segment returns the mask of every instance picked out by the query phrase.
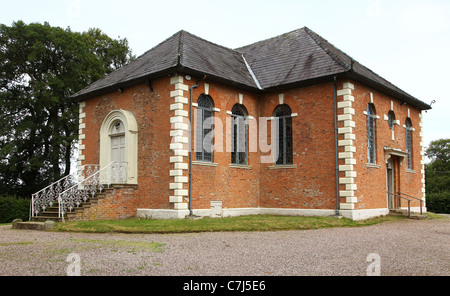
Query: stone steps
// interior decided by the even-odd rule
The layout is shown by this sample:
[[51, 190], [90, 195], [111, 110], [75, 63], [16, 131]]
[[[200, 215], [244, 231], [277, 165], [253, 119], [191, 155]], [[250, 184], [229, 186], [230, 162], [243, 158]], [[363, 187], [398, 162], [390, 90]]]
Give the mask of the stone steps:
[[[408, 211], [405, 209], [394, 209], [389, 211], [389, 214], [393, 216], [401, 216], [408, 217]], [[409, 218], [411, 219], [420, 220], [428, 218], [426, 217], [428, 216], [422, 215], [418, 214], [420, 213], [411, 212]]]
[[[93, 205], [97, 204], [99, 200], [105, 198], [107, 194], [112, 193], [115, 189], [120, 188], [127, 186], [123, 184], [113, 184], [108, 188], [104, 188], [101, 192], [97, 192], [93, 197], [88, 199], [87, 202], [83, 202], [80, 206], [73, 209], [72, 211], [65, 214], [64, 217], [65, 220], [69, 220], [78, 213], [80, 213], [89, 208]], [[40, 212], [38, 216], [32, 217], [30, 222], [44, 223], [47, 221], [60, 222], [64, 220], [58, 217], [59, 211], [59, 203], [55, 203], [48, 207], [44, 211]], [[31, 229], [29, 227], [34, 227], [30, 224], [24, 224], [22, 229]], [[35, 228], [40, 228], [40, 224], [36, 224]], [[26, 221], [22, 223], [27, 223]]]

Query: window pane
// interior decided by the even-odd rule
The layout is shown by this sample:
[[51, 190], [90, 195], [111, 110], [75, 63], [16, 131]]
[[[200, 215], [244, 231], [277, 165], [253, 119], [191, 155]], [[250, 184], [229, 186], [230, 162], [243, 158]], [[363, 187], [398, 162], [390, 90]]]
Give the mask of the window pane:
[[408, 153], [407, 158], [407, 167], [408, 169], [412, 169], [412, 124], [410, 119], [408, 117], [405, 124], [406, 128], [406, 149]]
[[212, 144], [213, 139], [213, 135], [212, 133], [213, 129], [212, 118], [212, 111], [210, 110], [204, 110], [203, 134], [203, 156], [204, 156], [203, 160], [206, 161], [212, 161], [213, 143]]
[[367, 145], [368, 163], [372, 163], [375, 164], [376, 162], [376, 154], [375, 137], [375, 133], [376, 129], [375, 124], [375, 109], [373, 105], [368, 103], [367, 108]]
[[196, 136], [196, 159], [202, 161], [212, 161], [213, 155], [213, 133], [212, 135], [213, 127], [213, 110], [212, 112], [213, 104], [212, 99], [208, 96], [203, 94], [198, 98], [197, 120], [196, 129], [197, 127]]
[[279, 106], [274, 110], [274, 115], [279, 118], [278, 136], [279, 136], [278, 143], [279, 141], [278, 154], [278, 158], [276, 164], [293, 164], [293, 151], [292, 128], [292, 119], [291, 115], [292, 113], [291, 109], [288, 105], [284, 104]]
[[284, 118], [280, 118], [278, 124], [279, 124], [278, 129], [278, 144], [279, 142], [278, 149], [278, 158], [276, 163], [279, 164], [284, 164], [285, 162], [285, 138], [285, 134], [284, 129], [285, 131], [284, 125], [285, 127], [285, 122]]
[[232, 109], [232, 145], [231, 162], [235, 164], [247, 164], [247, 131], [246, 119], [248, 114], [245, 108], [242, 104], [235, 104]]
[[292, 117], [289, 117], [285, 119], [286, 125], [286, 159], [285, 164], [293, 164], [293, 151], [292, 132]]
[[198, 108], [197, 112], [197, 116], [196, 131], [197, 131], [196, 136], [196, 159], [199, 160], [203, 160], [203, 109]]

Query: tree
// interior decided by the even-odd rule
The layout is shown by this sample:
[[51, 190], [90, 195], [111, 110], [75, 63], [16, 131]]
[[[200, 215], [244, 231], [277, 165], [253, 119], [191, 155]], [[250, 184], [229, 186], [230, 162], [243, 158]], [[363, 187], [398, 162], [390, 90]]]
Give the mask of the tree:
[[53, 27], [48, 24], [31, 23], [27, 25], [20, 20], [9, 26], [0, 24], [0, 187], [1, 193], [19, 196], [28, 196], [53, 181], [70, 172], [73, 149], [78, 137], [78, 102], [74, 101], [70, 96], [95, 81], [127, 63], [133, 58], [126, 39], [116, 40], [112, 39], [96, 28], [83, 33], [73, 32], [68, 28]]
[[446, 213], [450, 213], [450, 139], [439, 139], [441, 140], [432, 141], [425, 154], [431, 161], [425, 167], [426, 184], [427, 204], [427, 208], [431, 211]]
[[426, 193], [436, 193], [446, 191], [450, 191], [450, 139], [439, 139], [441, 140], [432, 141], [425, 154], [431, 161], [430, 163], [426, 165]]

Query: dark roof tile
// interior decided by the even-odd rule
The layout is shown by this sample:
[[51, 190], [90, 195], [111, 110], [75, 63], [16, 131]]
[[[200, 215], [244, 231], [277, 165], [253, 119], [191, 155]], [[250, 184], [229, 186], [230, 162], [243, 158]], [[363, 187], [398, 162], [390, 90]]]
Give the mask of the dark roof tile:
[[210, 77], [256, 90], [269, 90], [282, 86], [338, 75], [346, 75], [370, 84], [392, 94], [400, 97], [408, 103], [421, 109], [430, 109], [430, 106], [413, 97], [359, 63], [320, 36], [305, 27], [300, 29], [275, 37], [236, 49], [227, 48], [202, 39], [183, 30], [178, 32], [145, 53], [127, 65], [100, 79], [74, 95], [74, 98], [83, 99], [150, 77], [161, 75], [167, 75], [170, 71], [205, 74]]

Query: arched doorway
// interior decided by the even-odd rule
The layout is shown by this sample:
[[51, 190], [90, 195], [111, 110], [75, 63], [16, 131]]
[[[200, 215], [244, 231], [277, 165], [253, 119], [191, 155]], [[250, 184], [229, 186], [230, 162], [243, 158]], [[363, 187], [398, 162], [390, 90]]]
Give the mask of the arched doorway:
[[104, 118], [100, 131], [100, 168], [103, 168], [112, 162], [117, 162], [126, 164], [126, 184], [137, 184], [138, 146], [138, 128], [136, 120], [132, 113], [130, 111], [120, 110], [113, 110]]

